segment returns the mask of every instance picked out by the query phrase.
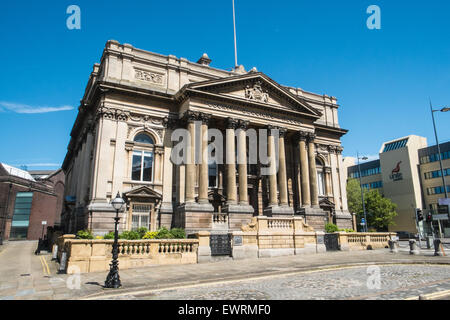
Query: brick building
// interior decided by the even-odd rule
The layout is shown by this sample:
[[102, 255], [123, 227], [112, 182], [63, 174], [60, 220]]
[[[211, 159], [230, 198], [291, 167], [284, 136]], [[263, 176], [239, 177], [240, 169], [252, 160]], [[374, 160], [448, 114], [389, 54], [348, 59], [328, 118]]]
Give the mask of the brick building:
[[56, 226], [60, 224], [60, 219], [63, 201], [65, 175], [61, 169], [54, 171], [43, 177], [36, 179], [28, 172], [0, 163], [0, 232], [3, 240], [11, 240], [20, 239], [35, 240], [42, 236], [43, 228], [42, 222], [47, 221], [46, 227]]

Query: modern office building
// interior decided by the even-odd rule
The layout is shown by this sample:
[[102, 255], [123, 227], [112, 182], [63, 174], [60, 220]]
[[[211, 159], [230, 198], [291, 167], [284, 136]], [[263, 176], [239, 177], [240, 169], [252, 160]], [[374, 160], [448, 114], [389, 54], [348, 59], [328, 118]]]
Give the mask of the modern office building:
[[[396, 225], [389, 228], [390, 231], [400, 231], [417, 232], [415, 215], [417, 207], [424, 213], [438, 214], [438, 198], [445, 198], [436, 146], [427, 147], [427, 138], [412, 135], [383, 143], [379, 153], [379, 159], [361, 163], [359, 168], [355, 164], [348, 166], [348, 178], [359, 178], [359, 169], [361, 173], [361, 183], [363, 188], [370, 189], [377, 189], [383, 195], [397, 204], [398, 215], [395, 219]], [[440, 145], [442, 155], [444, 172], [447, 189], [450, 190], [450, 141]], [[441, 225], [442, 232], [449, 233], [448, 220], [442, 220]], [[427, 233], [431, 225], [421, 222], [420, 227]], [[438, 229], [439, 225], [436, 219], [433, 223], [434, 228]]]
[[[127, 202], [127, 208], [121, 215], [120, 230], [128, 230], [143, 226], [153, 230], [161, 226], [185, 228], [188, 233], [203, 230], [215, 230], [218, 224], [226, 224], [226, 230], [238, 230], [256, 215], [285, 216], [302, 215], [310, 225], [321, 231], [330, 214], [340, 227], [352, 228], [352, 216], [348, 213], [341, 153], [343, 149], [339, 138], [348, 131], [339, 127], [338, 119], [338, 105], [335, 97], [308, 92], [298, 88], [283, 86], [254, 68], [249, 71], [240, 66], [227, 71], [210, 67], [211, 59], [204, 53], [196, 63], [170, 55], [166, 56], [146, 51], [113, 41], [107, 41], [100, 64], [95, 64], [87, 85], [72, 132], [67, 154], [62, 167], [66, 174], [66, 202], [64, 220], [67, 233], [88, 227], [98, 235], [113, 230], [115, 213], [109, 202], [120, 192]], [[178, 128], [189, 132], [192, 154], [203, 154], [207, 144], [192, 138], [211, 130], [225, 138], [221, 141], [227, 160], [220, 163], [202, 158], [202, 164], [189, 161], [174, 165], [170, 155], [181, 140], [174, 140], [172, 135]], [[255, 163], [247, 162], [251, 148], [267, 144], [270, 156], [279, 158], [279, 170], [268, 175], [260, 174], [264, 166], [259, 160]], [[258, 141], [249, 145], [250, 133], [278, 129], [280, 133], [263, 137], [258, 134]], [[243, 160], [236, 163], [236, 157]]]

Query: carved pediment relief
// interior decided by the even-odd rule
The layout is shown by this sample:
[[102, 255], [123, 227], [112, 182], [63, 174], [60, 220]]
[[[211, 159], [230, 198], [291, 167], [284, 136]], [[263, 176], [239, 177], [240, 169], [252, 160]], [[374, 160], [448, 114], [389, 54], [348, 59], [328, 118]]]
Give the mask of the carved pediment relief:
[[208, 96], [212, 98], [227, 99], [231, 104], [234, 99], [236, 103], [248, 103], [265, 108], [271, 108], [289, 112], [298, 113], [317, 118], [321, 115], [319, 111], [311, 106], [306, 102], [269, 78], [265, 75], [261, 73], [249, 73], [243, 75], [188, 84], [183, 91], [193, 94]]
[[161, 199], [161, 194], [147, 186], [141, 186], [124, 193], [125, 198], [142, 198], [157, 199]]

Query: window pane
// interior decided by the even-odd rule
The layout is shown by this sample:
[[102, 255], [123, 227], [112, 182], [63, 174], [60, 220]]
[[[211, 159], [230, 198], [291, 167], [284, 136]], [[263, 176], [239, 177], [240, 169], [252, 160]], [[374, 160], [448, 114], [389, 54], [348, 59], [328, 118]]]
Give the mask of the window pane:
[[150, 144], [154, 144], [153, 139], [149, 136], [146, 134], [138, 134], [134, 139], [135, 142]]
[[143, 174], [143, 181], [152, 181], [152, 170], [153, 158], [153, 154], [150, 152], [144, 152]]
[[142, 158], [141, 153], [137, 153], [135, 152], [133, 153], [132, 172], [132, 180], [137, 180], [137, 181], [141, 180], [141, 160]]

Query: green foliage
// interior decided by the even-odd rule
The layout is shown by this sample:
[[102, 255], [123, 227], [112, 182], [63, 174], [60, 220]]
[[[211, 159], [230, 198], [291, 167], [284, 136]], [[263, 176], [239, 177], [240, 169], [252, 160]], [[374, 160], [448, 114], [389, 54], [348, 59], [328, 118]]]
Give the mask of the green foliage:
[[[156, 231], [148, 231], [148, 228], [142, 227], [134, 231], [124, 231], [119, 235], [119, 239], [131, 240], [148, 239], [182, 239], [186, 238], [185, 230], [180, 228], [175, 228], [168, 230], [165, 226]], [[103, 236], [103, 239], [114, 239], [114, 232], [112, 231]]]
[[[364, 197], [367, 219], [367, 224], [370, 229], [375, 229], [381, 231], [386, 231], [388, 227], [395, 224], [393, 220], [396, 215], [397, 217], [396, 208], [397, 206], [389, 199], [383, 196], [375, 189], [370, 190], [364, 189]], [[360, 225], [361, 219], [364, 217], [364, 213], [361, 198], [361, 190], [359, 180], [353, 178], [348, 180], [347, 185], [347, 196], [349, 211], [357, 215], [358, 226]]]
[[155, 239], [157, 234], [159, 233], [156, 231], [149, 231], [147, 232], [146, 232], [144, 236], [143, 235], [142, 239]]
[[133, 240], [137, 240], [141, 239], [141, 238], [140, 234], [136, 231], [123, 231], [119, 236], [120, 239]]
[[349, 228], [350, 229], [341, 229], [338, 231], [344, 231], [348, 233], [355, 232], [353, 229]]
[[354, 178], [348, 179], [346, 190], [347, 192], [347, 199], [348, 207], [350, 212], [358, 214], [363, 213], [363, 210], [361, 198], [361, 189], [360, 185], [359, 180], [355, 179], [356, 178]]
[[186, 238], [186, 234], [184, 229], [178, 228], [174, 228], [170, 230], [170, 232], [173, 236], [173, 238], [178, 239], [182, 239]]
[[78, 239], [94, 239], [94, 237], [91, 230], [85, 229], [87, 230], [81, 230], [76, 233]]
[[145, 227], [141, 227], [136, 230], [139, 234], [140, 239], [142, 239], [144, 236], [149, 230]]
[[386, 198], [379, 193], [378, 190], [369, 190], [365, 195], [365, 203], [367, 215], [368, 224], [369, 228], [375, 228], [376, 230], [383, 231], [387, 230], [388, 226], [395, 225], [394, 219], [397, 215], [396, 209], [397, 205], [393, 203], [390, 199]]
[[114, 232], [112, 231], [108, 233], [103, 236], [103, 239], [114, 239]]
[[156, 239], [173, 239], [174, 237], [172, 233], [165, 227], [161, 227], [157, 232]]
[[327, 223], [325, 226], [325, 230], [328, 234], [329, 233], [337, 232], [339, 229], [335, 224], [331, 223]]

